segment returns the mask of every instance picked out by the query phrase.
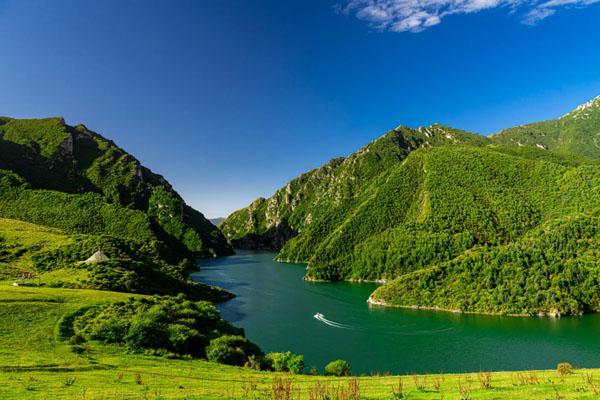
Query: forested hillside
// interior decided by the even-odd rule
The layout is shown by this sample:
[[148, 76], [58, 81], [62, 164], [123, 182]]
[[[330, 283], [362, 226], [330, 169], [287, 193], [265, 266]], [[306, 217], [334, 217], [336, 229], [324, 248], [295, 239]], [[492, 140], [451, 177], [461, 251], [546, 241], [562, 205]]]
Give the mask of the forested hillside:
[[[481, 146], [489, 141], [485, 137], [438, 125], [416, 129], [400, 126], [384, 135], [348, 157], [335, 158], [323, 166], [308, 172], [293, 180], [279, 190], [269, 199], [259, 198], [248, 207], [235, 212], [218, 225], [230, 241], [239, 248], [280, 250], [287, 241], [318, 221], [326, 222], [330, 226], [334, 226], [340, 222], [337, 216], [345, 215], [356, 203], [356, 197], [365, 191], [374, 179], [387, 172], [392, 167], [402, 162], [413, 151], [420, 148], [469, 142]], [[335, 209], [335, 216], [330, 212]]]
[[[600, 108], [595, 100], [566, 115], [560, 120], [559, 134], [542, 124], [537, 131], [524, 127], [508, 130], [490, 139], [439, 126], [414, 130], [402, 127], [389, 133], [347, 158], [335, 160], [292, 181], [269, 199], [258, 199], [247, 208], [233, 214], [219, 225], [235, 246], [279, 249], [278, 260], [308, 263], [307, 278], [319, 280], [397, 280], [375, 293], [374, 301], [410, 306], [445, 307], [467, 311], [503, 313], [578, 313], [596, 309], [598, 305], [593, 292], [594, 278], [585, 281], [580, 277], [589, 269], [593, 278], [598, 265], [593, 262], [599, 237], [593, 232], [571, 235], [567, 221], [573, 219], [596, 223], [600, 200], [600, 166], [597, 152], [593, 149], [596, 132], [600, 132]], [[468, 265], [461, 274], [455, 265], [464, 265], [465, 259], [479, 265], [490, 263], [498, 266], [495, 272], [476, 273]], [[539, 245], [533, 238], [545, 234], [550, 226], [557, 230], [553, 235], [555, 242], [549, 247]], [[540, 275], [549, 281], [554, 293], [542, 298], [536, 295], [542, 290]], [[523, 281], [509, 296], [505, 291], [515, 286], [514, 275], [538, 277]], [[510, 264], [518, 271], [512, 271], [502, 262], [508, 254], [518, 260]], [[577, 249], [584, 253], [555, 251], [556, 246]], [[573, 269], [557, 270], [556, 265], [574, 265]], [[590, 241], [590, 247], [579, 246], [582, 240]], [[486, 261], [475, 262], [475, 254]], [[540, 263], [531, 253], [543, 258]]]
[[[479, 246], [450, 261], [404, 275], [375, 291], [371, 297], [371, 301], [392, 305], [424, 307], [438, 309], [509, 314], [531, 314], [570, 315], [600, 310], [600, 223], [599, 212], [596, 207], [594, 214], [580, 213], [551, 219], [519, 240], [500, 246]], [[600, 195], [597, 188], [600, 183], [596, 180], [595, 196]]]
[[140, 239], [153, 237], [165, 242], [174, 250], [204, 257], [230, 254], [232, 250], [218, 229], [211, 224], [201, 213], [188, 206], [165, 179], [141, 165], [139, 161], [107, 139], [81, 125], [73, 127], [66, 124], [62, 118], [32, 119], [16, 119], [0, 117], [0, 167], [3, 187], [0, 193], [0, 217], [15, 218], [40, 224], [61, 228], [74, 233], [101, 233]]
[[174, 295], [182, 293], [195, 300], [220, 301], [232, 297], [227, 291], [189, 281], [189, 272], [196, 269], [195, 257], [213, 257], [233, 253], [220, 231], [199, 212], [188, 206], [165, 179], [144, 167], [133, 157], [110, 141], [80, 125], [72, 128], [60, 118], [22, 120], [2, 117], [0, 121], [0, 275], [4, 279], [26, 285], [97, 289], [132, 293]]

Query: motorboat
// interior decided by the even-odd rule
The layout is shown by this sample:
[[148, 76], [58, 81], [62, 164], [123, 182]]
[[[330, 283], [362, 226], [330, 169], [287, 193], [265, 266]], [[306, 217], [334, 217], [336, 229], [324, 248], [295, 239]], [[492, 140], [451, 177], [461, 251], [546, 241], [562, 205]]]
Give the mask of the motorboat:
[[325, 316], [319, 312], [317, 312], [314, 316], [314, 318], [319, 319], [323, 318]]

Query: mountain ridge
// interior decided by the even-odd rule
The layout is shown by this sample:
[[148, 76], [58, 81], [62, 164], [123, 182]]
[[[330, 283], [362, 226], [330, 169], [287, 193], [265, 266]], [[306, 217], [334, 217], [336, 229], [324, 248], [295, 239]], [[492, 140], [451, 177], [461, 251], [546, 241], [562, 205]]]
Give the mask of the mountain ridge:
[[37, 119], [18, 119], [0, 116], [0, 169], [8, 170], [20, 176], [35, 190], [52, 190], [77, 195], [95, 193], [103, 197], [106, 203], [118, 205], [127, 209], [144, 211], [150, 218], [154, 226], [153, 230], [164, 240], [181, 249], [204, 257], [231, 254], [231, 249], [222, 235], [201, 213], [188, 206], [167, 180], [144, 166], [134, 157], [118, 146], [112, 141], [82, 125], [70, 126], [60, 117]]
[[520, 146], [534, 146], [544, 150], [552, 150], [558, 152], [579, 154], [579, 155], [596, 159], [600, 158], [600, 111], [600, 95], [591, 100], [578, 106], [558, 119], [544, 121], [521, 125], [503, 130], [489, 137], [493, 140]]
[[[585, 112], [585, 118], [575, 117], [572, 113], [561, 122], [550, 121], [508, 129], [489, 138], [436, 124], [414, 129], [404, 126], [397, 127], [347, 157], [335, 159], [294, 179], [268, 199], [257, 199], [247, 208], [236, 211], [219, 225], [234, 247], [278, 250], [277, 260], [307, 263], [306, 280], [350, 280], [393, 281], [416, 271], [449, 264], [458, 257], [482, 246], [497, 249], [520, 241], [529, 232], [550, 220], [580, 213], [587, 219], [599, 207], [598, 156], [589, 146], [590, 132], [600, 132], [600, 108], [595, 100], [575, 113]], [[600, 304], [585, 304], [574, 298], [572, 293], [560, 292], [564, 302], [554, 300], [543, 303], [519, 303], [527, 313], [559, 311], [572, 314], [592, 309]], [[501, 302], [492, 306], [476, 302], [464, 310], [506, 313], [518, 313]], [[415, 300], [422, 306], [429, 306], [421, 296], [411, 298], [393, 295], [372, 298], [396, 305], [401, 301]], [[547, 256], [570, 265], [576, 255], [556, 255], [546, 248]], [[499, 249], [484, 256], [493, 258], [505, 257]], [[572, 283], [581, 291], [591, 290]], [[431, 283], [431, 293], [435, 293], [435, 286]], [[533, 248], [531, 242], [521, 242]], [[587, 301], [597, 302], [592, 296]]]

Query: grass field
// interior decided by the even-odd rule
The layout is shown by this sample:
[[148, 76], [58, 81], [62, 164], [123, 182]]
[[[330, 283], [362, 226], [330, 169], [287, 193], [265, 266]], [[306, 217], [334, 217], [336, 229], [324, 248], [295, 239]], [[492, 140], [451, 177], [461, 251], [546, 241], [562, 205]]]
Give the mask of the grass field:
[[0, 218], [0, 279], [14, 279], [24, 272], [33, 271], [31, 256], [38, 252], [48, 250], [53, 250], [72, 243], [72, 239], [57, 229], [42, 226], [16, 220]]
[[7, 282], [0, 284], [0, 399], [242, 399], [457, 399], [600, 399], [600, 370], [576, 370], [570, 374], [559, 376], [555, 371], [505, 372], [409, 376], [381, 376], [346, 378], [336, 378], [280, 374], [219, 365], [200, 360], [172, 359], [129, 353], [123, 347], [107, 346], [95, 343], [73, 346], [59, 337], [58, 325], [64, 315], [77, 309], [102, 302], [119, 300], [131, 295], [87, 290], [12, 287]]

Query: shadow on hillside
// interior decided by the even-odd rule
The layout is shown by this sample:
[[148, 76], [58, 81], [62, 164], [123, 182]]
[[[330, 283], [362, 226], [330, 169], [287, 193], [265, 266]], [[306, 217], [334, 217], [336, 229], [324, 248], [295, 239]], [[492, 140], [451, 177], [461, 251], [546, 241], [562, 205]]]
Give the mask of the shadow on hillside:
[[290, 226], [287, 220], [283, 220], [277, 225], [268, 229], [267, 231], [261, 234], [256, 234], [252, 233], [238, 239], [231, 240], [232, 246], [237, 249], [248, 250], [280, 251], [284, 244], [289, 240], [298, 234], [298, 232]]

